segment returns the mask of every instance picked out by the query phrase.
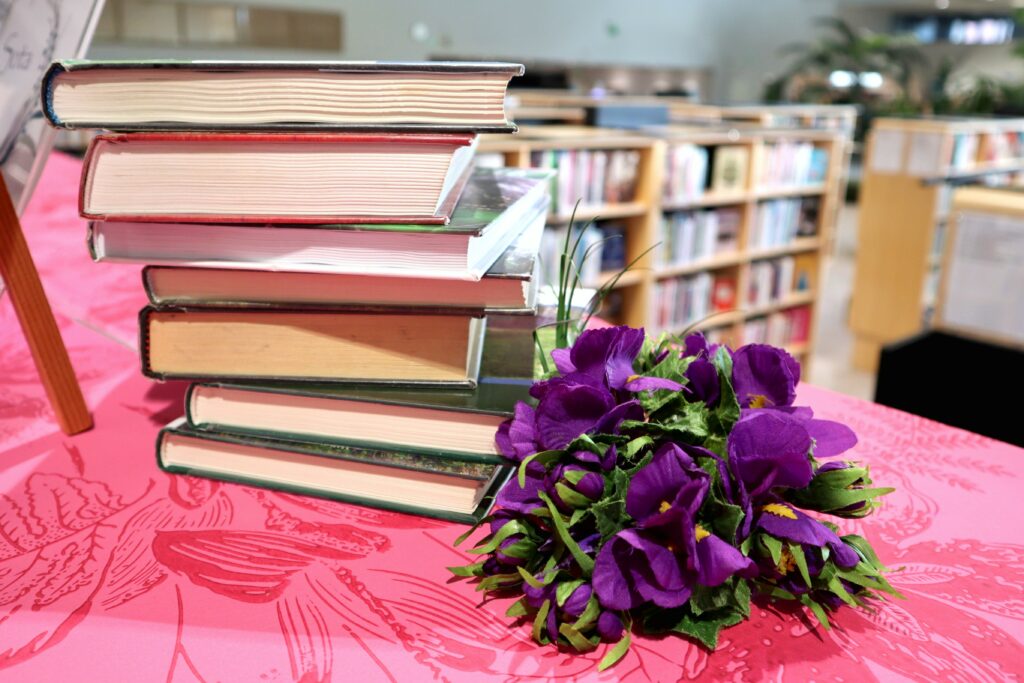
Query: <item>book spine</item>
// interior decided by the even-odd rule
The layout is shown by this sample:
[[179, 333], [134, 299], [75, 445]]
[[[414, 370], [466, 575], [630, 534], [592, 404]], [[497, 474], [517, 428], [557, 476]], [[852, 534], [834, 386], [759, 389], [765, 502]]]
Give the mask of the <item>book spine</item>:
[[41, 82], [40, 96], [41, 98], [41, 110], [50, 125], [56, 128], [72, 129], [61, 121], [53, 109], [53, 92], [54, 82], [57, 77], [66, 71], [65, 66], [60, 62], [54, 62], [49, 67], [45, 73]]

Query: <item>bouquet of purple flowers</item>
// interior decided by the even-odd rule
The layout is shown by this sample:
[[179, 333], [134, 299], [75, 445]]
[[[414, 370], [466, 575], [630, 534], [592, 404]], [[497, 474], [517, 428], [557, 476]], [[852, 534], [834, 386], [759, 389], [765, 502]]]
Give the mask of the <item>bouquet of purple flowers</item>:
[[899, 595], [883, 576], [884, 568], [864, 537], [843, 534], [820, 514], [849, 518], [867, 516], [890, 489], [873, 487], [866, 467], [834, 458], [856, 444], [855, 434], [843, 424], [814, 418], [810, 408], [793, 406], [801, 366], [783, 349], [754, 343], [733, 351], [695, 334], [678, 343], [647, 340], [642, 329], [613, 327], [583, 332], [572, 346], [551, 352], [557, 371], [531, 388], [537, 407], [519, 402], [514, 417], [500, 427], [496, 439], [503, 456], [516, 465], [516, 473], [497, 495], [495, 511], [484, 520], [490, 531], [472, 550], [482, 560], [450, 570], [458, 576], [478, 578], [478, 591], [517, 597], [507, 616], [532, 620], [534, 640], [588, 651], [602, 642], [617, 642], [604, 657], [600, 668], [611, 666], [627, 652], [631, 631], [682, 634], [713, 650], [720, 630], [747, 619], [753, 594], [805, 605], [827, 629], [829, 612], [844, 604], [860, 606], [881, 594]]

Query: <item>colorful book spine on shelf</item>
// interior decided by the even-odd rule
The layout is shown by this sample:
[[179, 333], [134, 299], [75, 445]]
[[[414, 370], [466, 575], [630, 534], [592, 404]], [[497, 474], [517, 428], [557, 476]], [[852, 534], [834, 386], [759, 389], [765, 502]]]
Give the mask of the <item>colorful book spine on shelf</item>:
[[629, 202], [634, 200], [641, 153], [636, 150], [545, 150], [531, 152], [530, 166], [540, 168], [555, 168], [558, 172], [552, 187], [553, 213], [560, 216], [568, 216], [578, 201], [581, 208], [594, 208], [609, 204]]
[[659, 262], [666, 266], [681, 266], [710, 259], [717, 255], [735, 252], [738, 245], [738, 237], [742, 219], [742, 212], [737, 207], [728, 208], [673, 212], [665, 215], [660, 225]]
[[752, 318], [746, 321], [743, 328], [742, 344], [759, 343], [765, 343], [778, 346], [794, 348], [806, 344], [809, 338], [811, 317], [811, 309], [808, 305], [780, 311], [763, 317]]
[[827, 150], [816, 146], [811, 142], [798, 142], [782, 141], [765, 146], [760, 180], [760, 184], [765, 187], [782, 187], [816, 185], [824, 182], [827, 175], [829, 159]]
[[753, 308], [763, 308], [785, 299], [792, 294], [795, 268], [795, 259], [790, 256], [780, 258], [755, 262], [750, 265], [750, 276], [746, 304]]
[[685, 143], [671, 146], [666, 155], [666, 169], [664, 183], [663, 196], [665, 204], [682, 204], [697, 199], [705, 192], [708, 182], [709, 160], [709, 149], [705, 146]]
[[756, 219], [752, 227], [747, 246], [752, 249], [767, 249], [784, 246], [798, 238], [813, 237], [817, 234], [820, 211], [820, 199], [812, 197], [803, 199], [779, 199], [764, 201], [758, 204]]

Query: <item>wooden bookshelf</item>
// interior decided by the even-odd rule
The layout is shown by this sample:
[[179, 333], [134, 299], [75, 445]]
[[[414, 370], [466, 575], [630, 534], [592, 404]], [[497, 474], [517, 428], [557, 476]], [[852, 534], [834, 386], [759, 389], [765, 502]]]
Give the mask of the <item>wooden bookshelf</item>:
[[1024, 170], [1024, 119], [877, 118], [867, 138], [860, 195], [857, 258], [849, 325], [855, 336], [853, 366], [872, 372], [876, 370], [881, 346], [917, 333], [929, 325], [934, 309], [953, 184], [962, 181], [1017, 185], [1021, 176], [1015, 170]]
[[[506, 165], [524, 167], [531, 165], [531, 155], [548, 150], [634, 150], [640, 154], [635, 195], [628, 201], [578, 210], [577, 223], [595, 218], [616, 220], [626, 225], [626, 260], [631, 260], [659, 241], [663, 222], [672, 212], [711, 210], [733, 206], [741, 215], [736, 249], [685, 263], [664, 263], [655, 252], [649, 253], [617, 283], [618, 309], [603, 313], [613, 322], [646, 327], [653, 332], [660, 331], [654, 296], [659, 283], [706, 273], [727, 273], [736, 279], [736, 307], [694, 322], [691, 326], [734, 344], [744, 343], [744, 328], [750, 322], [779, 312], [806, 307], [809, 318], [807, 337], [785, 345], [805, 363], [813, 350], [813, 331], [816, 320], [820, 269], [834, 226], [834, 219], [846, 170], [845, 136], [823, 130], [782, 130], [724, 127], [676, 126], [641, 133], [576, 126], [523, 126], [517, 136], [484, 136], [479, 147], [480, 155], [500, 155]], [[747, 150], [743, 183], [726, 191], [705, 188], [682, 201], [665, 200], [667, 153], [682, 143], [709, 149], [711, 157], [718, 146], [738, 146]], [[816, 233], [763, 249], [747, 245], [763, 202], [778, 199], [797, 201], [813, 197], [818, 203]], [[821, 182], [767, 185], [760, 182], [770, 148], [779, 143], [806, 143], [823, 151], [827, 162]], [[806, 290], [792, 292], [763, 306], [746, 305], [753, 264], [788, 256], [800, 257], [809, 271]], [[549, 227], [564, 225], [568, 217], [559, 212], [549, 218]], [[615, 275], [609, 271], [597, 278], [602, 284]], [[684, 332], [680, 328], [663, 331]]]

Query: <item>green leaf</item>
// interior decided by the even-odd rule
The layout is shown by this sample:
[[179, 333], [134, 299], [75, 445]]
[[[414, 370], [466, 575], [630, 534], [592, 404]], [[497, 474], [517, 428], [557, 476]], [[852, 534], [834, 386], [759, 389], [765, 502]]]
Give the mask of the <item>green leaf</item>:
[[496, 532], [482, 539], [481, 543], [467, 552], [471, 554], [486, 554], [494, 551], [507, 539], [512, 535], [526, 533], [529, 529], [518, 520], [511, 520], [504, 525]]
[[681, 618], [670, 630], [690, 637], [696, 640], [709, 650], [714, 650], [717, 646], [717, 641], [721, 629], [738, 624], [743, 620], [743, 616], [739, 613], [727, 610], [717, 613], [705, 613], [699, 618], [685, 611]]
[[804, 594], [800, 599], [803, 604], [810, 608], [819, 622], [826, 630], [830, 630], [831, 626], [826, 612], [822, 605], [808, 596], [810, 595]]
[[594, 560], [583, 552], [576, 541], [572, 537], [560, 513], [545, 492], [539, 492], [538, 497], [545, 502], [552, 516], [552, 521], [554, 525], [559, 539], [573, 557], [585, 576], [589, 577], [593, 572]]
[[520, 566], [517, 569], [518, 573], [526, 583], [535, 589], [542, 589], [546, 584], [546, 582], [542, 582], [524, 568]]
[[528, 456], [520, 463], [517, 473], [517, 477], [520, 488], [525, 488], [526, 484], [527, 467], [532, 462], [536, 461], [546, 467], [549, 463], [557, 460], [562, 455], [563, 451], [550, 450], [548, 451], [541, 451]]
[[483, 575], [483, 563], [485, 562], [481, 561], [476, 563], [465, 566], [446, 567], [453, 575], [461, 577], [474, 577]]
[[549, 598], [543, 602], [534, 620], [532, 631], [532, 636], [535, 641], [541, 644], [546, 644], [550, 641], [545, 634], [545, 630], [547, 616], [551, 608], [551, 602]]
[[486, 592], [505, 589], [520, 584], [521, 580], [519, 575], [514, 573], [496, 574], [483, 579], [476, 585], [476, 591], [481, 592]]
[[776, 568], [780, 564], [782, 557], [782, 542], [770, 535], [763, 533], [759, 535], [759, 539], [764, 547], [767, 549]]
[[789, 551], [793, 557], [803, 580], [808, 587], [812, 587], [806, 557], [802, 546], [798, 543], [788, 543]]
[[585, 508], [591, 505], [593, 501], [585, 496], [570, 488], [561, 482], [556, 482], [555, 487], [560, 499], [571, 508], [578, 509]]
[[598, 665], [598, 671], [603, 671], [614, 665], [622, 659], [627, 653], [631, 644], [631, 632], [627, 629], [622, 639], [612, 648], [607, 652]]
[[732, 359], [725, 347], [719, 347], [712, 361], [718, 371], [721, 388], [718, 406], [712, 412], [709, 423], [713, 431], [726, 436], [740, 417], [740, 407], [731, 381], [732, 365]]
[[735, 604], [738, 606], [739, 612], [744, 618], [749, 618], [750, 614], [750, 607], [752, 598], [752, 594], [750, 586], [748, 582], [741, 578], [737, 578], [734, 592], [735, 600]]
[[581, 631], [588, 628], [597, 620], [600, 615], [601, 611], [596, 595], [592, 594], [584, 610], [579, 617], [573, 624], [574, 628]]
[[598, 637], [591, 641], [570, 624], [562, 623], [559, 627], [559, 633], [564, 636], [575, 649], [579, 652], [586, 652], [595, 649], [596, 645], [599, 641]]
[[736, 533], [742, 523], [744, 516], [743, 509], [739, 506], [728, 503], [717, 501], [708, 505], [709, 511], [712, 515], [711, 526], [715, 533], [719, 536], [725, 539], [731, 539], [735, 538]]
[[573, 580], [560, 583], [556, 588], [556, 603], [559, 607], [563, 606], [565, 602], [579, 586], [583, 584], [584, 580]]
[[505, 616], [512, 618], [518, 618], [528, 616], [529, 611], [524, 598], [523, 598], [513, 603], [506, 611]]
[[627, 443], [624, 450], [626, 457], [632, 460], [643, 449], [654, 444], [654, 440], [649, 436], [645, 435], [634, 439]]
[[573, 469], [564, 472], [563, 477], [565, 481], [574, 486], [578, 484], [585, 477], [591, 473], [587, 470], [581, 469], [577, 470]]
[[568, 524], [570, 528], [574, 526], [578, 523], [588, 514], [591, 514], [589, 509], [582, 508], [573, 511]]
[[828, 582], [828, 586], [831, 592], [840, 598], [843, 602], [852, 607], [856, 607], [858, 603], [852, 595], [847, 591], [838, 577], [834, 577]]

